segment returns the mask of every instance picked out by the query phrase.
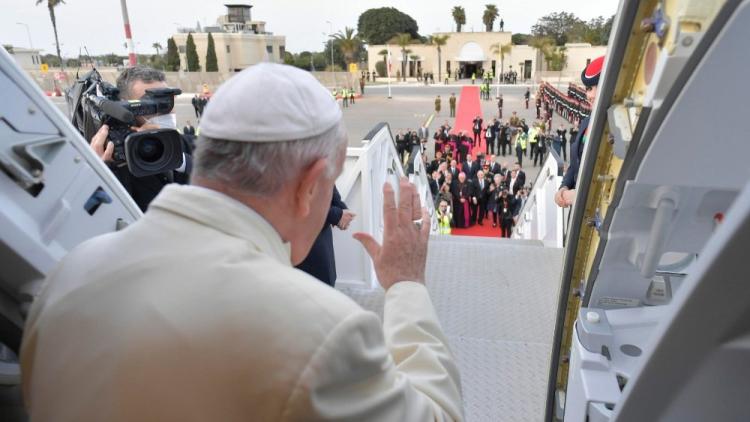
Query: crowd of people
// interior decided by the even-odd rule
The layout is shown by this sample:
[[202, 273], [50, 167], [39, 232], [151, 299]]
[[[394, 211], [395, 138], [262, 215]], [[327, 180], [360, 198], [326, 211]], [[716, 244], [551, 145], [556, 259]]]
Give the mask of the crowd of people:
[[[498, 95], [498, 116], [485, 121], [480, 114], [473, 119], [471, 129], [454, 131], [448, 121], [437, 128], [432, 137], [435, 147], [435, 158], [425, 164], [438, 215], [439, 233], [449, 234], [452, 227], [465, 228], [476, 224], [483, 225], [487, 219], [491, 219], [493, 226], [501, 226], [501, 236], [508, 237], [530, 190], [525, 184], [526, 178], [522, 168], [524, 159], [528, 159], [530, 165], [542, 167], [550, 148], [567, 163], [569, 145], [578, 137], [579, 123], [590, 111], [589, 102], [577, 100], [578, 95], [563, 95], [549, 84], [542, 84], [535, 96], [537, 119], [529, 123], [514, 110], [508, 119], [503, 119], [503, 94]], [[399, 153], [410, 150], [409, 145], [425, 144], [426, 140], [414, 131], [400, 132], [396, 137]], [[527, 89], [521, 98], [527, 110], [532, 102], [531, 90]], [[515, 157], [513, 169], [508, 169], [506, 163], [497, 161], [498, 157]], [[554, 113], [560, 114], [567, 121], [560, 121], [556, 128], [552, 125]], [[455, 116], [455, 96], [451, 94], [451, 117]], [[481, 98], [485, 99], [490, 96], [480, 89]], [[436, 101], [436, 111], [440, 111], [440, 97]], [[472, 160], [472, 151], [480, 153]], [[481, 145], [485, 148], [483, 152], [476, 150]]]
[[518, 75], [516, 71], [510, 70], [507, 72], [505, 72], [501, 74], [501, 79], [503, 83], [510, 84], [516, 84], [518, 79]]
[[[569, 87], [568, 95], [547, 83], [542, 83], [539, 92], [548, 114], [551, 117], [554, 111], [564, 119], [571, 123], [579, 123], [591, 114], [591, 107], [587, 100], [580, 100], [580, 93], [575, 88], [572, 93]], [[585, 99], [585, 91], [583, 95]]]
[[505, 162], [498, 162], [495, 156], [479, 155], [475, 160], [470, 153], [462, 162], [444, 157], [442, 151], [436, 151], [435, 158], [426, 167], [430, 176], [429, 183], [437, 211], [438, 229], [441, 234], [451, 234], [451, 227], [466, 228], [491, 222], [493, 228], [500, 226], [500, 237], [510, 237], [514, 225], [517, 221], [518, 215], [528, 197], [528, 189], [525, 185], [526, 175], [517, 161], [510, 170]]
[[191, 99], [191, 103], [194, 109], [196, 119], [200, 119], [209, 101], [209, 96], [205, 95], [201, 95], [195, 94], [193, 98]]
[[410, 128], [404, 129], [403, 128], [398, 130], [395, 137], [396, 147], [401, 163], [406, 164], [411, 156], [414, 147], [421, 147], [423, 151], [427, 142], [429, 133], [427, 127], [423, 126], [415, 130]]
[[350, 87], [346, 88], [335, 88], [331, 91], [333, 96], [342, 108], [347, 108], [351, 105], [355, 105], [355, 100], [356, 94], [355, 90]]

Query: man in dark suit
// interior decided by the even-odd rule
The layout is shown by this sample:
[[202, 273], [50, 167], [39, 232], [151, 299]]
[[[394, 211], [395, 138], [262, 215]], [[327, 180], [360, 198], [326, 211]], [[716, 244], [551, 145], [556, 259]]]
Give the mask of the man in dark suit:
[[[485, 151], [489, 154], [495, 154], [496, 146], [498, 143], [500, 131], [500, 123], [497, 119], [493, 119], [492, 125], [490, 126], [491, 130], [491, 140], [485, 148]], [[498, 154], [499, 152], [499, 144], [497, 147]]]
[[457, 162], [455, 159], [451, 161], [448, 171], [450, 172], [452, 176], [452, 180], [457, 180], [459, 175], [460, 171], [457, 166]]
[[297, 268], [317, 278], [332, 287], [334, 287], [337, 275], [336, 270], [332, 236], [332, 227], [335, 226], [342, 230], [346, 230], [354, 217], [354, 213], [348, 210], [346, 204], [342, 201], [339, 193], [335, 185], [328, 214], [323, 228], [314, 243], [308, 255], [303, 262], [298, 265]]
[[495, 160], [493, 155], [490, 161], [490, 173], [492, 173], [494, 178], [495, 173], [501, 175], [504, 179], [505, 175], [505, 170], [501, 165], [501, 164], [496, 161]]
[[396, 148], [401, 162], [403, 162], [403, 158], [407, 148], [408, 141], [408, 137], [400, 130], [395, 137]]
[[520, 174], [518, 169], [513, 169], [508, 179], [508, 185], [509, 191], [511, 196], [513, 196], [519, 191], [523, 188], [525, 180], [525, 174]]
[[192, 152], [195, 148], [195, 128], [188, 119], [183, 129], [183, 139], [189, 148], [188, 152]]
[[192, 98], [191, 102], [197, 119], [201, 118], [200, 112], [199, 99], [197, 94]]
[[473, 131], [472, 147], [477, 146], [475, 145], [481, 141], [481, 136], [483, 120], [481, 116], [477, 116], [473, 121], [472, 131]]
[[485, 218], [487, 209], [487, 204], [489, 193], [489, 186], [491, 182], [487, 179], [483, 170], [479, 170], [474, 181], [474, 190], [477, 203], [475, 206], [476, 210], [474, 213], [475, 217], [471, 221], [476, 221], [479, 225], [483, 225], [483, 221]]
[[439, 192], [440, 182], [440, 173], [436, 170], [430, 173], [431, 176], [428, 178], [428, 182], [433, 199], [437, 198]]
[[515, 162], [513, 166], [513, 170], [516, 170], [518, 174], [518, 177], [521, 182], [522, 186], [525, 185], [526, 179], [526, 175], [521, 166], [519, 162]]
[[473, 160], [471, 154], [467, 154], [466, 159], [462, 164], [462, 171], [466, 173], [467, 177], [471, 180], [475, 179], [477, 172], [481, 169], [480, 164], [477, 160]]

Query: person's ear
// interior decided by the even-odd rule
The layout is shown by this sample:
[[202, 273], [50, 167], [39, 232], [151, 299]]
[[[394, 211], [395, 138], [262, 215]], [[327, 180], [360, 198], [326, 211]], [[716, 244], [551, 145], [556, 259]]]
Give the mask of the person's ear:
[[316, 197], [321, 194], [321, 183], [328, 165], [326, 158], [321, 158], [315, 161], [302, 171], [298, 180], [295, 191], [295, 202], [294, 206], [295, 216], [299, 218], [305, 218], [310, 214], [311, 210], [312, 204]]

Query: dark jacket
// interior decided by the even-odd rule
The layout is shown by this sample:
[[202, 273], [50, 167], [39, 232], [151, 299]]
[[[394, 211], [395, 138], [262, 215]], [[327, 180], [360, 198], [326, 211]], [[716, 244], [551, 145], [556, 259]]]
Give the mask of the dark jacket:
[[340, 195], [335, 186], [331, 200], [331, 203], [324, 226], [322, 230], [316, 239], [308, 255], [303, 262], [298, 265], [297, 268], [317, 278], [327, 284], [333, 287], [337, 278], [332, 235], [332, 226], [337, 225], [341, 219], [343, 212], [347, 208], [346, 204], [342, 201]]
[[473, 160], [470, 166], [467, 160], [462, 163], [462, 170], [466, 175], [468, 179], [474, 179], [478, 171], [481, 170], [480, 164], [478, 160]]
[[563, 178], [561, 188], [566, 187], [569, 189], [575, 189], [576, 187], [580, 163], [583, 151], [585, 145], [582, 144], [582, 139], [587, 133], [587, 129], [589, 122], [589, 118], [586, 118], [581, 122], [579, 131], [575, 139], [571, 140], [570, 149], [570, 164]]
[[[151, 202], [159, 193], [163, 187], [170, 183], [189, 184], [189, 177], [192, 167], [192, 157], [187, 151], [184, 155], [185, 161], [185, 168], [184, 172], [172, 171], [160, 174], [141, 177], [133, 176], [126, 165], [119, 166], [109, 165], [111, 170], [142, 211], [145, 212]], [[183, 148], [188, 151], [185, 139], [183, 137]]]

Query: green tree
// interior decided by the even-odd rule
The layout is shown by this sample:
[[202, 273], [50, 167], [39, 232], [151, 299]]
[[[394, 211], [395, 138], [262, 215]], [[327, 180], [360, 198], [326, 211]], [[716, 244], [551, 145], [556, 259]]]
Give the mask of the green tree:
[[557, 46], [552, 38], [548, 37], [535, 37], [531, 40], [530, 45], [538, 50], [541, 54], [546, 64], [547, 70], [556, 71], [562, 71], [567, 63], [566, 46]]
[[326, 59], [326, 67], [330, 66], [331, 54], [331, 49], [333, 49], [333, 54], [334, 64], [338, 67], [343, 69], [346, 65], [346, 60], [342, 51], [341, 50], [338, 40], [333, 39], [329, 39], [327, 42], [323, 52]]
[[186, 45], [186, 57], [187, 61], [188, 71], [193, 72], [200, 71], [199, 57], [198, 56], [196, 46], [193, 38], [192, 33], [189, 33], [187, 38]]
[[162, 55], [151, 55], [148, 61], [149, 62], [151, 67], [155, 69], [167, 70], [167, 65], [165, 57]]
[[178, 51], [177, 45], [173, 38], [170, 37], [167, 42], [166, 67], [166, 71], [179, 71], [181, 67], [180, 58]]
[[429, 38], [429, 44], [433, 45], [437, 48], [438, 62], [438, 81], [442, 81], [442, 59], [441, 52], [442, 52], [441, 48], [446, 45], [449, 35], [436, 35]]
[[492, 32], [492, 28], [494, 24], [494, 22], [497, 18], [499, 16], [499, 12], [496, 5], [492, 4], [487, 4], [485, 10], [483, 14], [483, 22], [486, 28], [486, 32]]
[[334, 35], [338, 47], [344, 56], [347, 65], [356, 62], [357, 58], [360, 41], [357, 35], [355, 35], [354, 28], [345, 27], [344, 31], [342, 33], [341, 31]]
[[411, 52], [411, 50], [407, 48], [412, 42], [410, 34], [397, 34], [393, 41], [400, 47], [402, 55], [401, 72], [402, 77], [405, 82], [406, 78], [406, 67], [408, 56]]
[[307, 70], [311, 70], [311, 66], [314, 62], [313, 57], [313, 53], [307, 51], [303, 51], [295, 56], [293, 65], [301, 69]]
[[491, 50], [492, 54], [500, 58], [501, 64], [501, 68], [500, 75], [504, 74], [504, 60], [505, 56], [510, 54], [512, 49], [512, 44], [504, 44], [496, 43], [491, 46]]
[[215, 45], [214, 40], [211, 33], [209, 31], [208, 36], [207, 49], [205, 63], [205, 70], [208, 72], [214, 72], [218, 71], [217, 56], [216, 57]]
[[536, 37], [548, 37], [552, 39], [556, 45], [561, 46], [568, 42], [575, 42], [582, 41], [586, 26], [585, 22], [575, 16], [574, 14], [566, 12], [555, 12], [540, 18], [532, 28], [532, 34]]
[[379, 55], [383, 56], [383, 62], [386, 63], [387, 63], [388, 51], [387, 49], [382, 49], [378, 52], [378, 56]]
[[328, 59], [326, 59], [326, 55], [322, 52], [315, 52], [312, 57], [313, 59], [313, 63], [316, 70], [323, 70], [327, 67]]
[[163, 49], [162, 45], [158, 42], [156, 42], [152, 44], [152, 49], [153, 47], [156, 51], [156, 55], [159, 55], [161, 50]]
[[119, 56], [113, 53], [111, 53], [106, 55], [102, 56], [102, 61], [107, 65], [114, 66], [121, 65], [123, 62], [124, 57], [123, 56]]
[[413, 38], [419, 38], [417, 22], [411, 17], [395, 8], [389, 7], [385, 7], [367, 10], [359, 16], [357, 30], [361, 39], [371, 45], [375, 45], [384, 44], [398, 34], [403, 33], [409, 34]]
[[287, 51], [285, 51], [284, 54], [284, 64], [289, 65], [294, 65], [295, 61], [294, 55], [291, 53]]
[[567, 63], [566, 46], [555, 46], [550, 52], [547, 60], [548, 64], [548, 70], [561, 72], [566, 67]]
[[48, 65], [48, 66], [53, 67], [60, 67], [60, 58], [57, 56], [53, 54], [45, 54], [45, 55], [41, 57], [43, 63], [49, 64]]
[[511, 37], [511, 41], [513, 45], [527, 45], [531, 36], [528, 34], [518, 33], [514, 33]]
[[465, 9], [460, 6], [455, 6], [452, 10], [452, 16], [456, 24], [456, 32], [461, 32], [462, 27], [466, 22], [466, 18]]
[[387, 70], [387, 66], [385, 61], [377, 61], [375, 67], [376, 71], [379, 77], [385, 77], [388, 75]]
[[[51, 21], [55, 38], [55, 43], [57, 55], [58, 60], [61, 65], [61, 69], [64, 70], [63, 62], [60, 49], [60, 46], [56, 24], [56, 19], [54, 10], [59, 4], [64, 4], [64, 0], [48, 0], [46, 1]], [[44, 0], [36, 0], [36, 6], [44, 2]]]
[[593, 45], [607, 45], [613, 22], [614, 15], [605, 20], [602, 16], [597, 17], [584, 24], [584, 28], [582, 40]]

